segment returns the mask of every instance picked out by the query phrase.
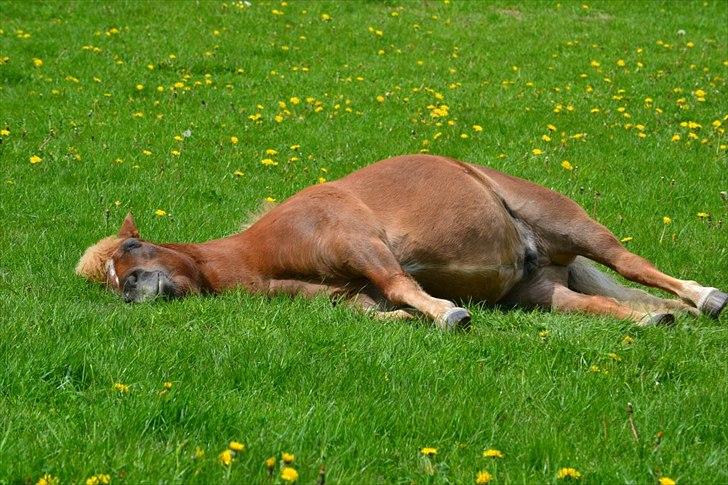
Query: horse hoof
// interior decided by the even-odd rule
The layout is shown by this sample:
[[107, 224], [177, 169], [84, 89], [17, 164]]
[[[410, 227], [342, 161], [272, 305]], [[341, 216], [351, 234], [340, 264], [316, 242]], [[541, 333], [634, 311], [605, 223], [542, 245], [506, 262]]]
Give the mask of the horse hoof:
[[444, 316], [444, 328], [449, 330], [457, 328], [462, 329], [469, 329], [471, 319], [471, 315], [467, 309], [459, 307], [454, 307], [447, 311]]
[[642, 326], [673, 326], [675, 323], [675, 316], [670, 313], [660, 313], [656, 314], [653, 314], [645, 316], [640, 324]]
[[728, 294], [724, 293], [714, 288], [704, 299], [699, 306], [699, 310], [703, 313], [715, 319], [718, 319], [720, 314], [728, 302]]

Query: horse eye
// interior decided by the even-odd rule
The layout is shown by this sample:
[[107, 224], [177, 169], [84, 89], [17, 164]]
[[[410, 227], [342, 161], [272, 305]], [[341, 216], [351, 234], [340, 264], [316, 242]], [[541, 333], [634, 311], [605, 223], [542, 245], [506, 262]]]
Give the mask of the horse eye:
[[124, 251], [129, 251], [140, 248], [141, 247], [141, 243], [138, 239], [134, 238], [129, 238], [122, 243], [121, 248]]

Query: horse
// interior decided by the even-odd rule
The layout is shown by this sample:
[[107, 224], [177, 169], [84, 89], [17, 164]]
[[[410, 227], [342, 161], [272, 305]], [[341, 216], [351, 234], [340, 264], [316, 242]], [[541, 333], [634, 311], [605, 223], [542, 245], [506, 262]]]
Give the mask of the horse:
[[[277, 205], [238, 234], [205, 242], [157, 244], [142, 239], [131, 214], [127, 215], [116, 235], [107, 237], [87, 249], [76, 266], [76, 273], [90, 280], [102, 283], [131, 303], [160, 298], [177, 298], [192, 294], [215, 294], [234, 287], [265, 295], [323, 295], [346, 302], [380, 319], [425, 318], [441, 329], [469, 328], [471, 315], [462, 305], [472, 302], [495, 305], [547, 308], [556, 311], [608, 315], [644, 326], [674, 324], [676, 314], [707, 315], [717, 319], [728, 301], [728, 295], [716, 288], [666, 275], [645, 259], [627, 250], [607, 228], [590, 218], [578, 204], [555, 191], [487, 167], [440, 156], [420, 154], [388, 158], [358, 170], [338, 180], [310, 186]], [[598, 262], [633, 282], [663, 290], [678, 296], [667, 300], [617, 282], [591, 263]]]

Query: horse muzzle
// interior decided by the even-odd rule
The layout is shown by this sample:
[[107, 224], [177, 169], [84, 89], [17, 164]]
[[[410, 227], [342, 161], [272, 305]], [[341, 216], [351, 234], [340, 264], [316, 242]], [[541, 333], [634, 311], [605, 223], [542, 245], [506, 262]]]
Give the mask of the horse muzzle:
[[153, 299], [160, 297], [171, 298], [176, 295], [175, 285], [170, 278], [164, 271], [158, 270], [151, 270], [137, 269], [130, 272], [125, 278], [121, 286], [121, 291], [123, 299], [127, 302], [137, 303]]

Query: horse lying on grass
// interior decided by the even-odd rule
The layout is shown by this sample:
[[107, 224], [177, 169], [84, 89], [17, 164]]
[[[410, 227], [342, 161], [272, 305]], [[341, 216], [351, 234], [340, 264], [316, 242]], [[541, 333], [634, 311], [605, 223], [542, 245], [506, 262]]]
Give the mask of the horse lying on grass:
[[[473, 301], [610, 315], [642, 325], [673, 324], [675, 313], [706, 314], [717, 319], [728, 300], [727, 293], [664, 274], [646, 260], [626, 250], [610, 231], [590, 218], [575, 202], [546, 188], [495, 170], [447, 158], [427, 155], [409, 155], [384, 160], [332, 182], [306, 188], [263, 215], [247, 229], [232, 236], [197, 244], [156, 244], [142, 240], [130, 214], [126, 217], [117, 235], [102, 240], [86, 250], [75, 271], [81, 276], [106, 284], [130, 303], [161, 297], [179, 297], [195, 293], [215, 293], [238, 286], [254, 293], [304, 295], [324, 294], [346, 300], [378, 317], [410, 318], [421, 314], [443, 329], [469, 326], [470, 313], [453, 302]], [[586, 258], [599, 262], [632, 281], [669, 291], [681, 299], [664, 299], [619, 284], [587, 262]]]

